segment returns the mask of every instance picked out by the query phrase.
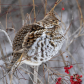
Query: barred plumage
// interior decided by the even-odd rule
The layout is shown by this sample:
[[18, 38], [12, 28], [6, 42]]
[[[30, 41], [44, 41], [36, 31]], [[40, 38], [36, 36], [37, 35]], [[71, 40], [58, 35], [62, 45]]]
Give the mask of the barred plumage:
[[28, 62], [29, 60], [29, 65], [38, 65], [51, 59], [61, 48], [64, 40], [64, 36], [62, 28], [60, 27], [58, 23], [59, 23], [59, 21], [54, 14], [55, 13], [48, 13], [42, 20], [37, 22], [30, 25], [25, 26], [19, 30], [19, 33], [18, 31], [13, 41], [13, 52], [14, 50], [13, 59], [11, 62], [13, 64], [20, 58], [23, 53], [22, 59], [24, 59], [24, 57], [27, 61]]

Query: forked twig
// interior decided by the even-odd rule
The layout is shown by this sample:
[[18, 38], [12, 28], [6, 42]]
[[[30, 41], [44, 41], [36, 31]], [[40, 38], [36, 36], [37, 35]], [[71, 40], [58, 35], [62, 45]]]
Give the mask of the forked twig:
[[52, 12], [53, 12], [55, 8], [62, 0], [57, 0], [55, 3], [54, 7], [49, 11]]
[[[34, 73], [33, 73], [27, 69], [26, 69], [21, 66], [20, 66], [22, 68], [22, 70], [25, 70], [29, 76], [32, 81], [32, 82], [34, 81], [32, 79], [31, 76], [29, 75], [29, 73], [32, 74], [34, 76]], [[40, 84], [43, 84], [42, 81], [38, 78], [38, 76], [37, 76], [37, 79], [39, 80]], [[38, 69], [37, 69], [37, 71], [34, 72], [37, 73], [37, 75], [39, 74], [37, 72], [38, 72]], [[38, 83], [35, 83], [35, 84], [38, 84]], [[31, 66], [32, 67], [32, 66]], [[38, 67], [37, 68], [38, 68]]]
[[[75, 62], [76, 64], [77, 62], [75, 59], [67, 49], [68, 54], [72, 57], [72, 58]], [[78, 64], [77, 65], [77, 66], [80, 70], [83, 75], [84, 75], [84, 74], [80, 68]]]

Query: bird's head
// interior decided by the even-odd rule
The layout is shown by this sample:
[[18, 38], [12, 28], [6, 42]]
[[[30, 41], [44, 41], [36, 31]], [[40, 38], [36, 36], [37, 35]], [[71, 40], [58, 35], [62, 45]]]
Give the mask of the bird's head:
[[55, 14], [53, 12], [49, 12], [43, 19], [37, 22], [37, 24], [38, 22], [40, 26], [47, 28], [51, 28], [55, 26], [55, 25], [59, 25], [57, 24], [61, 21], [60, 20], [56, 18]]
[[59, 18], [58, 20], [53, 12], [49, 12], [44, 18], [43, 21], [46, 21], [49, 25], [49, 23], [53, 25], [57, 25], [59, 21]]

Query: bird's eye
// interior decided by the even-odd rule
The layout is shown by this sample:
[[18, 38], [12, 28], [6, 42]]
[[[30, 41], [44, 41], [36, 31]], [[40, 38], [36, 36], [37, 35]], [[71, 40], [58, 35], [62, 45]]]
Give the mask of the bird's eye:
[[55, 21], [54, 19], [53, 22]]

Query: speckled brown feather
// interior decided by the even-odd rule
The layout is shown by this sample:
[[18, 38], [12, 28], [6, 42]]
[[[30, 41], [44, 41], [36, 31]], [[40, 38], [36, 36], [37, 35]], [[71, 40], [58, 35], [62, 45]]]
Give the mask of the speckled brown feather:
[[[17, 33], [15, 36], [14, 40], [13, 40], [13, 51], [18, 51], [19, 50], [22, 49], [22, 45], [23, 45], [23, 47], [26, 47], [26, 48], [30, 46], [34, 43], [34, 41], [36, 40], [36, 38], [40, 37], [42, 35], [42, 33], [44, 31], [44, 28], [37, 25], [28, 25], [21, 28]], [[21, 53], [15, 53], [13, 54], [13, 58], [11, 62], [12, 62], [12, 64], [15, 63], [20, 57], [21, 56]], [[25, 36], [27, 35], [27, 33], [29, 33], [29, 36], [27, 37], [27, 39], [25, 39], [26, 38]], [[35, 31], [39, 31], [39, 33], [38, 32], [35, 34]], [[25, 40], [27, 40], [25, 41]], [[43, 31], [42, 30], [43, 30]], [[24, 37], [25, 37], [25, 38]]]
[[[34, 24], [35, 25], [31, 24], [33, 25], [28, 25], [24, 26], [17, 32], [13, 41], [13, 45], [12, 43], [13, 47], [13, 51], [17, 51], [25, 47], [28, 49], [29, 47], [30, 46], [34, 43], [37, 38], [41, 36], [44, 30], [44, 28]], [[13, 58], [9, 66], [8, 65], [8, 70], [6, 71], [10, 71], [11, 68], [14, 64], [20, 57], [22, 53], [13, 53]], [[29, 33], [29, 37], [28, 35]], [[35, 33], [36, 32], [38, 33]]]
[[29, 39], [31, 39], [31, 37], [34, 38], [34, 37], [32, 37], [34, 33], [36, 31], [38, 31], [44, 29], [44, 28], [37, 25], [29, 25], [22, 27], [17, 33], [15, 36], [14, 40], [13, 41], [13, 51], [16, 50], [18, 50], [22, 48], [22, 45], [24, 38], [29, 31], [31, 34], [30, 36], [29, 34]]

